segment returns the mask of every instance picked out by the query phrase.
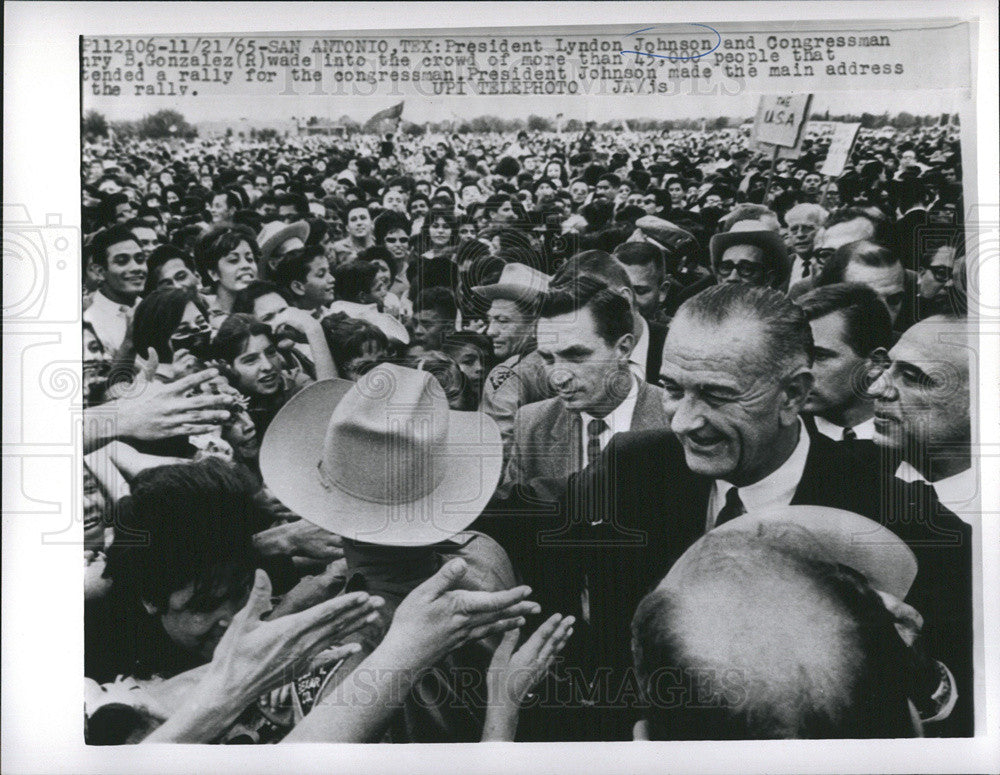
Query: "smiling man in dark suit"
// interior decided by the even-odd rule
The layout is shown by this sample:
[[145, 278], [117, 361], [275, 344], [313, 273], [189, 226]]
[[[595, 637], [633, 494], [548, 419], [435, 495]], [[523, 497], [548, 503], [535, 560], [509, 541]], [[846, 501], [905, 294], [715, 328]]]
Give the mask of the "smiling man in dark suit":
[[799, 416], [812, 385], [812, 335], [804, 313], [779, 291], [745, 284], [720, 284], [692, 297], [679, 308], [666, 338], [661, 369], [669, 427], [614, 435], [595, 464], [571, 477], [557, 507], [541, 493], [520, 493], [520, 499], [494, 503], [489, 522], [547, 608], [576, 614], [581, 627], [566, 660], [578, 666], [576, 686], [591, 709], [557, 728], [538, 731], [538, 737], [570, 735], [578, 739], [625, 739], [631, 732], [621, 682], [629, 661], [629, 619], [641, 597], [661, 579], [676, 559], [705, 532], [747, 511], [794, 505], [824, 505], [873, 517], [878, 499], [878, 467], [859, 470], [850, 452], [828, 438], [808, 434]]

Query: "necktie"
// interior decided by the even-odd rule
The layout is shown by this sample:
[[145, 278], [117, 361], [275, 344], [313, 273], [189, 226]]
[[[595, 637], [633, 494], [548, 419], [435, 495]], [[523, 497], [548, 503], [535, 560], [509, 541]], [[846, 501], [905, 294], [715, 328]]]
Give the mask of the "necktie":
[[592, 419], [588, 422], [587, 429], [587, 464], [591, 463], [600, 456], [601, 451], [600, 436], [608, 427], [603, 419]]
[[736, 487], [731, 487], [727, 492], [725, 502], [716, 519], [715, 526], [717, 527], [728, 521], [746, 513], [746, 510], [740, 498]]
[[857, 435], [853, 428], [847, 427], [843, 428], [842, 440], [857, 440]]
[[807, 279], [810, 277], [811, 257], [802, 257], [802, 279]]

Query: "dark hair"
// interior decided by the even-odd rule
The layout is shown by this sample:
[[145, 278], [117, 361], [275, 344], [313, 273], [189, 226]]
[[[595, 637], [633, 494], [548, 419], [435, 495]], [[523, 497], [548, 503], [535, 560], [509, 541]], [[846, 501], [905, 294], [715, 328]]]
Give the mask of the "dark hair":
[[89, 245], [89, 261], [106, 269], [108, 265], [108, 249], [113, 245], [128, 241], [134, 241], [138, 246], [138, 239], [126, 225], [113, 225], [96, 233], [92, 238]]
[[413, 306], [414, 314], [426, 310], [434, 311], [446, 319], [453, 320], [457, 318], [458, 309], [455, 295], [450, 289], [439, 286], [427, 287], [417, 296]]
[[835, 250], [833, 255], [825, 261], [822, 269], [816, 280], [816, 287], [820, 287], [845, 282], [845, 275], [847, 268], [852, 262], [871, 267], [878, 267], [885, 268], [900, 264], [899, 259], [887, 249], [867, 240], [859, 240], [843, 245]]
[[272, 330], [268, 325], [261, 322], [251, 315], [244, 313], [236, 313], [228, 316], [222, 323], [211, 344], [211, 349], [213, 357], [230, 364], [243, 353], [250, 338], [254, 336], [262, 335], [267, 336], [274, 344], [274, 338]]
[[151, 346], [155, 350], [161, 363], [172, 363], [173, 353], [169, 341], [180, 322], [188, 304], [192, 304], [207, 318], [208, 311], [203, 301], [198, 297], [193, 298], [184, 290], [173, 288], [156, 289], [138, 303], [133, 316], [133, 342], [136, 352], [144, 357]]
[[257, 299], [270, 294], [277, 294], [289, 304], [293, 301], [290, 294], [286, 289], [271, 282], [260, 280], [254, 280], [245, 288], [236, 293], [231, 312], [254, 315], [255, 303]]
[[841, 313], [845, 322], [845, 338], [855, 355], [866, 358], [877, 348], [890, 348], [894, 340], [891, 320], [886, 306], [869, 286], [858, 283], [839, 283], [817, 288], [796, 300], [810, 322], [834, 313]]
[[206, 284], [213, 282], [209, 272], [217, 271], [219, 261], [238, 247], [241, 242], [247, 242], [255, 259], [259, 261], [260, 251], [254, 234], [249, 228], [241, 225], [227, 224], [221, 224], [206, 231], [196, 242], [194, 252], [196, 264]]
[[368, 261], [360, 260], [354, 260], [337, 266], [334, 270], [336, 299], [362, 303], [371, 303], [370, 295], [378, 270], [374, 264]]
[[664, 254], [657, 246], [647, 242], [625, 242], [616, 247], [614, 251], [614, 257], [623, 264], [629, 266], [652, 266], [658, 277], [662, 278], [666, 271]]
[[[651, 739], [897, 738], [915, 736], [906, 699], [914, 684], [915, 663], [895, 629], [893, 619], [862, 575], [815, 552], [798, 551], [774, 542], [768, 532], [709, 534], [694, 551], [692, 577], [676, 584], [662, 584], [640, 601], [632, 622], [633, 656]], [[686, 591], [712, 583], [712, 576], [735, 583], [744, 578], [764, 583], [781, 578], [787, 581], [773, 585], [777, 596], [809, 596], [824, 616], [829, 639], [791, 666], [799, 653], [788, 654], [781, 639], [788, 626], [771, 629], [766, 623], [753, 631], [748, 648], [759, 647], [750, 660], [738, 662], [726, 656], [728, 639], [746, 637], [728, 628], [727, 606], [742, 604], [724, 593], [705, 597], [719, 606], [694, 619], [699, 613], [685, 597]], [[707, 630], [697, 635], [720, 638], [721, 659], [693, 651], [686, 633], [692, 625]], [[804, 615], [798, 604], [784, 607], [794, 627]], [[784, 654], [783, 661], [770, 658], [773, 654]], [[682, 686], [686, 696], [677, 696]]]
[[272, 271], [272, 278], [275, 283], [283, 288], [290, 289], [293, 282], [304, 282], [309, 272], [310, 265], [318, 258], [325, 258], [323, 246], [313, 245], [294, 249], [282, 256]]
[[696, 320], [718, 326], [732, 319], [742, 319], [761, 323], [767, 334], [765, 343], [768, 353], [767, 363], [773, 368], [786, 368], [801, 358], [811, 367], [813, 359], [813, 339], [810, 326], [802, 309], [779, 291], [768, 287], [759, 287], [744, 283], [725, 283], [712, 286], [696, 294], [679, 306], [674, 321], [686, 315]]
[[238, 210], [242, 208], [244, 203], [239, 194], [233, 188], [228, 188], [221, 191], [216, 191], [211, 194], [212, 199], [223, 194], [226, 197], [227, 205], [234, 210]]
[[374, 219], [373, 226], [373, 234], [376, 244], [381, 245], [389, 233], [396, 230], [402, 230], [409, 236], [412, 226], [408, 218], [398, 212], [389, 210], [385, 210]]
[[371, 262], [380, 261], [386, 264], [390, 273], [390, 279], [394, 280], [398, 271], [397, 261], [387, 248], [381, 245], [376, 244], [357, 253], [357, 260], [367, 262]]
[[614, 345], [624, 334], [631, 334], [634, 329], [634, 320], [629, 301], [620, 294], [613, 291], [600, 279], [590, 276], [580, 276], [572, 286], [564, 286], [551, 289], [543, 298], [540, 309], [540, 317], [549, 318], [574, 312], [585, 308], [589, 310], [594, 319], [596, 332], [607, 345]]
[[600, 250], [586, 250], [567, 259], [552, 278], [551, 285], [557, 287], [574, 282], [577, 278], [586, 277], [595, 278], [612, 287], [626, 287], [632, 289], [631, 281], [622, 263], [608, 252]]
[[289, 193], [280, 195], [276, 199], [276, 205], [279, 209], [282, 206], [293, 206], [297, 215], [304, 217], [308, 215], [309, 211], [308, 204], [308, 200], [303, 196], [299, 194]]
[[130, 484], [130, 495], [123, 499], [119, 514], [122, 529], [116, 529], [115, 538], [108, 552], [106, 575], [114, 580], [114, 588], [128, 596], [166, 611], [173, 593], [193, 584], [194, 594], [189, 604], [193, 609], [209, 611], [218, 606], [218, 596], [232, 593], [246, 583], [258, 563], [252, 540], [252, 533], [259, 516], [254, 497], [258, 488], [247, 473], [215, 457], [209, 457], [199, 462], [155, 467], [138, 473]]
[[187, 253], [171, 244], [157, 246], [149, 255], [146, 262], [147, 274], [145, 293], [148, 294], [155, 290], [159, 281], [158, 272], [168, 262], [175, 259], [181, 260], [185, 267], [198, 277], [198, 272], [193, 257]]
[[439, 207], [433, 207], [424, 218], [421, 228], [420, 236], [421, 240], [421, 252], [431, 247], [429, 232], [431, 225], [440, 220], [444, 221], [450, 229], [450, 233], [448, 244], [453, 247], [457, 240], [457, 220], [452, 210], [447, 208]]
[[342, 378], [346, 378], [343, 368], [349, 361], [362, 355], [365, 343], [373, 342], [386, 352], [389, 348], [388, 338], [380, 329], [366, 321], [349, 317], [344, 313], [335, 313], [322, 318], [321, 323], [327, 343], [334, 361]]

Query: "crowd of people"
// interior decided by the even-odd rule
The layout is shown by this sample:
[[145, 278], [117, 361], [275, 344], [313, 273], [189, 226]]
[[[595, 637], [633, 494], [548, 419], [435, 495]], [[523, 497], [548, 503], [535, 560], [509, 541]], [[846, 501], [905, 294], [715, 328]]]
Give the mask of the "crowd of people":
[[828, 142], [811, 136], [793, 161], [756, 149], [746, 130], [409, 135], [85, 141], [82, 150], [84, 248], [83, 351], [87, 741], [95, 745], [145, 741], [272, 743], [281, 741], [420, 742], [967, 736], [973, 733], [972, 538], [978, 524], [970, 419], [968, 307], [958, 127], [949, 125], [896, 131], [862, 129], [841, 175], [820, 174]]

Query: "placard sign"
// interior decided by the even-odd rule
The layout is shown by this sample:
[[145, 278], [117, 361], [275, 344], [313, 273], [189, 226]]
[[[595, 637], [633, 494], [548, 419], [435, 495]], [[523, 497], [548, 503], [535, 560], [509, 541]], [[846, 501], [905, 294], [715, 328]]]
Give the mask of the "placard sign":
[[802, 125], [807, 117], [812, 94], [794, 94], [792, 95], [762, 95], [755, 118], [753, 139], [757, 142], [788, 148], [797, 146]]
[[837, 123], [833, 132], [825, 160], [820, 170], [821, 174], [832, 177], [839, 176], [842, 172], [849, 157], [850, 152], [860, 127], [860, 123]]

